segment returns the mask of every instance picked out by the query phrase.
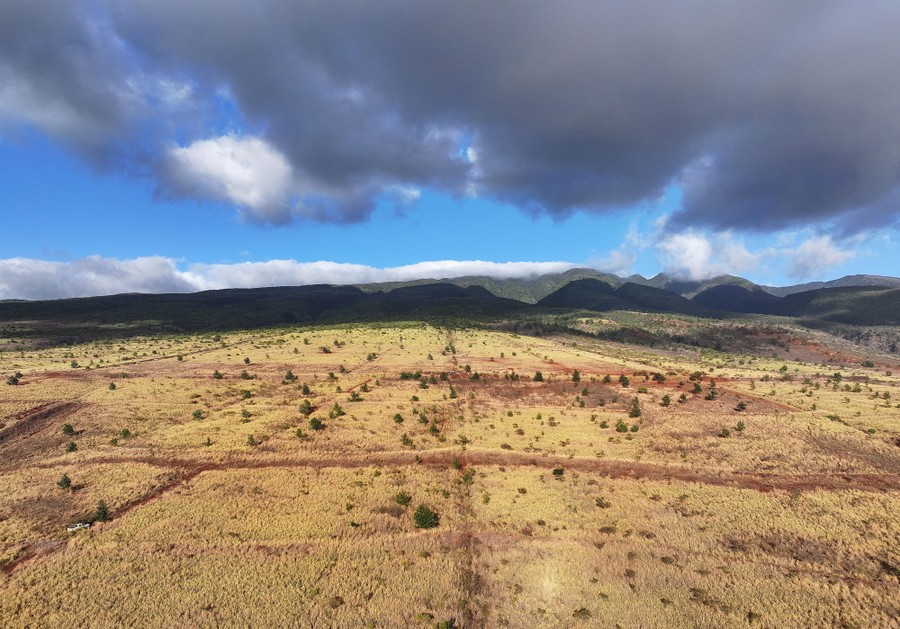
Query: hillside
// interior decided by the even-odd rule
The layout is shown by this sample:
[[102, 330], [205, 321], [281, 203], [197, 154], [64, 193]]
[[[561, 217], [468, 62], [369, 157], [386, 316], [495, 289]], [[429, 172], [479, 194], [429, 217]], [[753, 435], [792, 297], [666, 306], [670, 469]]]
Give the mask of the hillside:
[[693, 297], [692, 301], [710, 309], [734, 312], [772, 314], [777, 313], [780, 307], [781, 298], [775, 296], [758, 288], [748, 289], [742, 286], [722, 284], [708, 288]]
[[538, 302], [541, 306], [599, 311], [622, 310], [680, 313], [684, 314], [707, 315], [712, 313], [700, 304], [696, 304], [674, 293], [661, 289], [627, 282], [616, 288], [602, 281], [591, 279], [584, 279], [571, 282]]
[[900, 289], [877, 287], [822, 288], [778, 298], [757, 287], [750, 290], [736, 283], [724, 283], [707, 288], [690, 300], [668, 290], [629, 282], [615, 285], [595, 277], [579, 277], [581, 270], [526, 280], [499, 280], [494, 290], [514, 295], [515, 290], [527, 291], [530, 299], [561, 282], [565, 283], [533, 304], [500, 296], [484, 285], [428, 282], [395, 285], [388, 290], [365, 291], [358, 287], [324, 285], [209, 291], [190, 294], [132, 294], [46, 301], [0, 301], [0, 322], [12, 336], [34, 334], [30, 322], [40, 324], [44, 335], [54, 335], [61, 343], [96, 337], [99, 329], [106, 335], [123, 335], [137, 333], [215, 331], [258, 328], [284, 324], [360, 322], [411, 318], [431, 320], [456, 319], [474, 321], [521, 317], [539, 317], [545, 308], [607, 312], [616, 310], [666, 313], [721, 317], [724, 313], [780, 315], [804, 320], [859, 325], [900, 325]]
[[825, 288], [866, 287], [877, 287], [900, 288], [900, 278], [880, 275], [865, 275], [861, 274], [847, 276], [834, 280], [823, 282], [813, 282], [782, 287], [766, 286], [761, 286], [762, 289], [774, 295], [782, 297], [796, 293]]
[[701, 280], [684, 280], [662, 273], [660, 273], [653, 277], [648, 279], [640, 275], [629, 276], [625, 281], [646, 286], [662, 289], [678, 294], [689, 299], [697, 294], [715, 286], [724, 285], [733, 285], [751, 289], [756, 286], [753, 282], [741, 277], [730, 275], [723, 275]]
[[616, 276], [588, 268], [576, 268], [562, 273], [546, 274], [523, 278], [494, 278], [486, 276], [468, 276], [452, 278], [423, 279], [405, 282], [376, 283], [356, 285], [365, 292], [389, 292], [402, 288], [429, 284], [437, 282], [459, 286], [465, 288], [472, 286], [480, 286], [499, 297], [518, 300], [524, 303], [534, 304], [572, 281], [588, 278], [596, 279], [618, 287], [622, 283], [622, 279]]
[[900, 290], [882, 287], [863, 287], [823, 288], [790, 294], [785, 297], [774, 296], [760, 289], [750, 290], [737, 286], [722, 285], [707, 289], [694, 297], [693, 301], [708, 308], [737, 313], [752, 313], [778, 315], [797, 318], [867, 326], [880, 325], [900, 325]]

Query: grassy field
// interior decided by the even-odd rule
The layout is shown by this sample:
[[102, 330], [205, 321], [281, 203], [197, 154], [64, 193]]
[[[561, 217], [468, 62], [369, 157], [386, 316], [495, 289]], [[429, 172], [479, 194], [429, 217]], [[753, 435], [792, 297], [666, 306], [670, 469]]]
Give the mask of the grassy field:
[[[797, 329], [780, 320], [711, 322], [676, 316], [624, 313], [569, 321], [573, 332], [534, 337], [507, 328], [443, 328], [417, 322], [132, 338], [4, 352], [0, 402], [0, 622], [3, 626], [668, 627], [893, 627], [900, 614], [900, 370], [896, 363], [823, 333]], [[661, 346], [616, 342], [636, 332], [682, 334], [689, 342]], [[67, 524], [93, 521], [91, 528], [67, 533]]]

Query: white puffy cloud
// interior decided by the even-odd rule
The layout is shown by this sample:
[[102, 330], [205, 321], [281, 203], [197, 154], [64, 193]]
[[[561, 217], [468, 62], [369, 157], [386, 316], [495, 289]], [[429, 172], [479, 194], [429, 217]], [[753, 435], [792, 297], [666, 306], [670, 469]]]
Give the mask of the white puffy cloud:
[[660, 237], [656, 244], [660, 260], [665, 272], [676, 277], [693, 280], [700, 280], [724, 274], [738, 274], [754, 271], [760, 272], [763, 262], [772, 262], [784, 269], [787, 276], [799, 280], [822, 279], [830, 269], [855, 257], [857, 253], [851, 248], [866, 239], [868, 234], [861, 234], [845, 242], [844, 246], [839, 245], [828, 235], [808, 235], [800, 244], [796, 244], [803, 234], [795, 231], [785, 232], [778, 235], [775, 246], [753, 251], [748, 250], [742, 241], [728, 232], [708, 234], [689, 229], [675, 234]]
[[331, 284], [351, 284], [449, 278], [476, 275], [485, 275], [499, 278], [522, 277], [539, 274], [559, 272], [580, 266], [569, 262], [507, 262], [501, 263], [485, 261], [428, 261], [394, 267], [381, 268], [364, 265], [325, 261], [309, 262], [299, 262], [292, 260], [272, 260], [263, 262], [248, 262], [236, 264], [193, 265], [190, 269], [192, 273], [205, 279], [207, 283], [218, 288], [284, 285]]
[[171, 147], [168, 153], [167, 180], [181, 195], [198, 198], [211, 198], [240, 206], [252, 221], [279, 224], [290, 222], [292, 215], [290, 203], [294, 184], [293, 168], [283, 154], [259, 137], [229, 134], [194, 142], [186, 147]]
[[631, 270], [637, 259], [637, 254], [633, 251], [629, 251], [624, 248], [620, 248], [610, 252], [605, 256], [596, 260], [593, 260], [591, 266], [601, 271], [621, 276], [626, 276], [631, 274]]
[[851, 259], [856, 255], [853, 250], [839, 248], [828, 235], [817, 235], [809, 238], [793, 249], [786, 250], [786, 254], [789, 262], [787, 271], [789, 276], [798, 279], [821, 279], [825, 271]]
[[326, 261], [300, 262], [293, 260], [276, 260], [230, 264], [192, 264], [184, 270], [178, 268], [178, 261], [163, 257], [146, 257], [124, 260], [92, 256], [71, 262], [60, 262], [21, 258], [0, 260], [0, 299], [50, 299], [136, 292], [147, 293], [188, 292], [213, 289], [316, 284], [349, 284], [448, 278], [472, 275], [486, 275], [499, 278], [522, 277], [539, 274], [561, 272], [580, 265], [566, 262], [548, 262], [430, 261], [401, 266], [384, 268]]
[[137, 292], [151, 293], [182, 292], [194, 291], [203, 287], [202, 278], [196, 278], [192, 274], [179, 271], [174, 260], [162, 257], [143, 257], [127, 260], [91, 256], [76, 261], [61, 262], [22, 258], [0, 259], [0, 299], [48, 299]]
[[694, 230], [685, 231], [661, 237], [656, 246], [665, 272], [679, 278], [694, 280], [701, 280], [718, 275], [740, 273], [755, 269], [762, 260], [771, 256], [774, 252], [769, 249], [757, 252], [749, 252], [743, 242], [735, 238], [728, 231], [710, 236]]

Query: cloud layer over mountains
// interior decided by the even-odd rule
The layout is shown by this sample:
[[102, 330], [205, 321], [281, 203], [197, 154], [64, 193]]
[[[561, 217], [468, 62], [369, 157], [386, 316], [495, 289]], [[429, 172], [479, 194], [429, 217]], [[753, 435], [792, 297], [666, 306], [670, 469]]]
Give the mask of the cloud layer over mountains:
[[900, 4], [886, 0], [857, 3], [830, 1], [619, 2], [441, 1], [390, 2], [254, 0], [212, 1], [136, 0], [132, 2], [38, 0], [0, 5], [0, 130], [6, 137], [35, 128], [80, 155], [99, 170], [123, 170], [151, 177], [161, 196], [229, 201], [250, 221], [282, 225], [300, 217], [339, 222], [366, 219], [380, 199], [410, 205], [424, 187], [512, 202], [525, 210], [563, 216], [577, 209], [602, 212], [655, 200], [673, 182], [683, 190], [683, 208], [670, 219], [674, 228], [763, 231], [818, 225], [838, 236], [898, 223], [900, 200]]

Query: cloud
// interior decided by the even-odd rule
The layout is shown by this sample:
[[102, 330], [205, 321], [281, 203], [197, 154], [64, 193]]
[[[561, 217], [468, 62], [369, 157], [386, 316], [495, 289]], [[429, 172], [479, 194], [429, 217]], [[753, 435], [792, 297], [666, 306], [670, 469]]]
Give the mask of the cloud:
[[203, 279], [178, 270], [175, 261], [161, 257], [143, 257], [127, 260], [91, 256], [71, 262], [59, 262], [22, 258], [0, 259], [0, 299], [51, 299], [136, 292], [151, 293], [184, 292], [195, 291], [205, 287]]
[[620, 248], [610, 252], [605, 256], [596, 260], [591, 262], [591, 266], [601, 271], [624, 277], [630, 275], [634, 264], [637, 260], [637, 254], [633, 251], [629, 251], [624, 248]]
[[[0, 128], [35, 127], [100, 165], [148, 172], [172, 192], [235, 202], [251, 220], [276, 223], [298, 216], [330, 221], [363, 220], [393, 190], [434, 188], [457, 195], [473, 194], [515, 204], [526, 210], [564, 216], [578, 209], [602, 212], [654, 201], [674, 180], [684, 189], [683, 208], [670, 219], [677, 229], [773, 231], [817, 222], [847, 235], [879, 225], [897, 227], [900, 192], [900, 81], [900, 4], [889, 0], [866, 2], [681, 2], [478, 2], [474, 0], [378, 3], [265, 0], [138, 0], [126, 3], [103, 0], [32, 0], [0, 8]], [[204, 185], [171, 177], [171, 146], [199, 150], [203, 142], [223, 142], [232, 123], [245, 142], [254, 137], [290, 167], [292, 204], [286, 211], [258, 188], [259, 177], [249, 177], [247, 193], [217, 166]], [[238, 116], [223, 125], [219, 98], [229, 93]]]
[[811, 237], [792, 250], [787, 251], [789, 262], [787, 271], [789, 276], [798, 279], [822, 279], [826, 271], [855, 257], [856, 253], [848, 249], [843, 249], [836, 245], [828, 235], [820, 235]]
[[729, 233], [719, 233], [711, 236], [692, 230], [661, 236], [656, 245], [664, 272], [680, 279], [701, 280], [719, 275], [743, 273], [755, 269], [762, 260], [772, 256], [775, 252], [771, 249], [753, 253], [747, 250], [743, 242]]
[[197, 141], [185, 147], [171, 147], [167, 155], [166, 178], [169, 186], [183, 196], [213, 199], [232, 203], [245, 209], [246, 214], [256, 222], [282, 224], [290, 221], [293, 175], [291, 166], [280, 152], [258, 137], [239, 137], [235, 135], [224, 135], [219, 137]]
[[70, 262], [59, 262], [20, 258], [0, 259], [0, 299], [51, 299], [137, 292], [144, 293], [174, 293], [216, 289], [319, 284], [349, 284], [449, 278], [476, 275], [485, 275], [498, 278], [526, 277], [539, 274], [563, 272], [580, 265], [566, 262], [546, 262], [430, 261], [401, 266], [383, 268], [325, 261], [303, 262], [292, 260], [276, 260], [230, 264], [192, 264], [182, 271], [176, 260], [162, 257], [144, 257], [127, 260], [93, 256]]
[[[871, 233], [859, 234], [838, 244], [829, 235], [794, 232], [784, 232], [777, 235], [776, 245], [755, 251], [748, 250], [744, 243], [729, 232], [705, 233], [690, 229], [682, 232], [660, 236], [655, 245], [665, 272], [678, 278], [700, 280], [724, 274], [738, 274], [763, 271], [764, 264], [773, 263], [785, 269], [787, 276], [798, 280], [821, 279], [833, 268], [856, 257], [858, 252], [853, 247], [859, 247], [867, 238], [871, 237]], [[804, 234], [807, 238], [799, 244], [795, 244]]]

